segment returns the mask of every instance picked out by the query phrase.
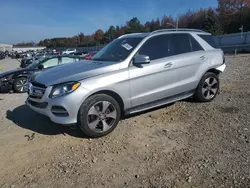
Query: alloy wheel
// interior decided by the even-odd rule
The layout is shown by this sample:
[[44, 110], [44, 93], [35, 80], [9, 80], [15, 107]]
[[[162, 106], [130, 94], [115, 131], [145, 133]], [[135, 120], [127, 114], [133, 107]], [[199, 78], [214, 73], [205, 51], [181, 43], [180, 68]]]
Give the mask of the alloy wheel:
[[216, 78], [212, 77], [208, 77], [205, 81], [202, 88], [202, 95], [203, 95], [205, 99], [209, 100], [213, 98], [217, 93], [218, 89], [218, 80], [217, 82]]
[[97, 133], [102, 133], [107, 131], [112, 128], [116, 121], [117, 117], [117, 111], [114, 105], [111, 103], [107, 101], [101, 101], [95, 104], [89, 109], [87, 117], [87, 123], [89, 128], [93, 131]]
[[26, 90], [27, 86], [27, 79], [21, 79], [19, 80], [18, 80], [16, 84], [16, 88], [18, 91], [23, 92]]

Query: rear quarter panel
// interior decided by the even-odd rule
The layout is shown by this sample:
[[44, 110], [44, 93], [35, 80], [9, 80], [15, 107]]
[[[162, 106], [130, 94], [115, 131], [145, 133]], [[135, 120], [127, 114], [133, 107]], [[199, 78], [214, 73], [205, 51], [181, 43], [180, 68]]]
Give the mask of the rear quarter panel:
[[198, 85], [199, 82], [204, 74], [208, 71], [212, 69], [214, 69], [222, 65], [223, 64], [223, 60], [224, 54], [222, 50], [220, 49], [214, 49], [206, 51], [206, 62], [200, 66], [198, 71], [197, 72], [195, 76], [196, 76], [197, 81], [196, 85]]

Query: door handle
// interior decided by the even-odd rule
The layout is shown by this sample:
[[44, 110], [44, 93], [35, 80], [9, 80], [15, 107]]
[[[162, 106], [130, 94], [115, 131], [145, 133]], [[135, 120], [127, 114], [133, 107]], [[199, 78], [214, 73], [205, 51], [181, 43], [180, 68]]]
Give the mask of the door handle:
[[172, 62], [167, 63], [164, 67], [164, 68], [168, 68], [172, 67], [173, 63], [172, 65]]
[[206, 56], [204, 55], [199, 58], [203, 61], [206, 59]]

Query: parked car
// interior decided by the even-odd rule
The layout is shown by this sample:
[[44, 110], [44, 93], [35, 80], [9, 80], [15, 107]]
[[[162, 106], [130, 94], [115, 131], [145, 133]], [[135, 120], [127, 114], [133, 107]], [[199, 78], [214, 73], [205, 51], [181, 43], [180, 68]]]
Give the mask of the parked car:
[[91, 52], [85, 56], [83, 57], [88, 60], [92, 59], [92, 58], [97, 52], [98, 51], [95, 51]]
[[113, 41], [101, 50], [90, 60], [85, 60], [85, 63], [78, 63], [70, 65], [65, 65], [44, 71], [38, 75], [32, 77], [29, 84], [28, 92], [29, 96], [26, 103], [30, 108], [37, 112], [48, 116], [53, 122], [61, 124], [73, 124], [77, 123], [82, 131], [89, 137], [98, 137], [106, 135], [113, 131], [117, 125], [121, 116], [132, 114], [191, 97], [201, 102], [210, 102], [215, 98], [219, 90], [219, 75], [226, 68], [223, 51], [212, 44], [211, 34], [198, 30], [179, 29], [178, 31], [165, 29], [149, 33], [124, 35]]
[[5, 59], [6, 56], [5, 53], [0, 51], [0, 60]]
[[27, 67], [28, 65], [32, 64], [33, 60], [34, 61], [36, 60], [32, 57], [27, 57], [22, 59], [21, 60], [20, 67], [23, 68]]
[[67, 50], [62, 52], [62, 54], [71, 54], [76, 53], [76, 49], [67, 49]]
[[43, 53], [39, 53], [32, 55], [34, 56], [30, 56], [23, 58], [22, 58], [20, 66], [21, 68], [25, 68], [29, 65], [33, 63], [35, 61], [40, 60], [38, 59], [43, 59], [47, 57], [48, 58], [55, 56], [59, 56], [52, 52], [45, 52]]
[[76, 61], [80, 61], [82, 58], [75, 56], [53, 56], [55, 57], [51, 57], [43, 58], [37, 61], [33, 61], [28, 67], [22, 69], [18, 69], [2, 73], [0, 73], [0, 91], [3, 90], [13, 90], [18, 93], [22, 93], [26, 91], [27, 85], [27, 79], [31, 74], [40, 72], [41, 71], [58, 65], [71, 63]]

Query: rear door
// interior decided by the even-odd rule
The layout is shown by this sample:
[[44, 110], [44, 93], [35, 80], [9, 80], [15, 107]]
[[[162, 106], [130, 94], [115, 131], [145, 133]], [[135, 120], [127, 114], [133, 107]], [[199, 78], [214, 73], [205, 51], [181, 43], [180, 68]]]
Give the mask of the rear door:
[[192, 35], [184, 33], [179, 33], [181, 34], [172, 34], [171, 40], [173, 55], [174, 55], [176, 72], [178, 76], [178, 81], [176, 89], [176, 92], [179, 93], [190, 91], [196, 88], [197, 85], [199, 81], [197, 74], [203, 63], [205, 63], [207, 58], [204, 50], [201, 46], [194, 38]]

